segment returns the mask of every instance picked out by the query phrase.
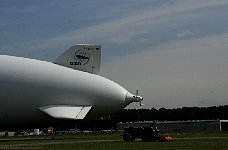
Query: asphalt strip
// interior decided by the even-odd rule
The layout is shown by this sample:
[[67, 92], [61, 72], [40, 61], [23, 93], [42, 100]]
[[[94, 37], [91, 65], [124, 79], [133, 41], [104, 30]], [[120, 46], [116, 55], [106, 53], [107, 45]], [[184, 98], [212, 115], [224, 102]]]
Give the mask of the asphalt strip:
[[24, 144], [18, 144], [4, 145], [0, 145], [0, 150], [4, 148], [8, 148], [12, 149], [24, 147], [35, 146], [49, 145], [58, 144], [70, 144], [79, 143], [83, 143], [98, 142], [108, 142], [123, 141], [121, 140], [85, 140], [81, 141], [76, 141], [66, 142], [68, 141], [62, 142], [42, 142], [38, 143]]

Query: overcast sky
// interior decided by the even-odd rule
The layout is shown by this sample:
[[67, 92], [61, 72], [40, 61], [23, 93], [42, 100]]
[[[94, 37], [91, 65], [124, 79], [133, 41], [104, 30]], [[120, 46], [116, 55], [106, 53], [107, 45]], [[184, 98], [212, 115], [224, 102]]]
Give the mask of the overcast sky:
[[[33, 58], [48, 61], [54, 61], [60, 54], [73, 45], [81, 43], [102, 44], [102, 57], [101, 74], [106, 77], [122, 85], [132, 93], [139, 89], [140, 95], [144, 97], [144, 108], [157, 107], [173, 108], [191, 106], [209, 106], [228, 105], [228, 0], [131, 0], [66, 0], [0, 0], [0, 54], [12, 55]], [[134, 103], [131, 107], [138, 107]]]

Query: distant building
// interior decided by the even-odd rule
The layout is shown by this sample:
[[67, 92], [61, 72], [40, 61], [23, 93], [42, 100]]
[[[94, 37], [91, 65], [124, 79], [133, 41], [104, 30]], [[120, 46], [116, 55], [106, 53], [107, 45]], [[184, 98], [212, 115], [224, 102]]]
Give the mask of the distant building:
[[209, 132], [224, 131], [228, 131], [228, 120], [194, 120], [192, 121], [155, 121], [157, 122], [152, 121], [138, 122], [118, 123], [117, 126], [117, 130], [121, 132], [122, 131], [123, 131], [125, 127], [129, 127], [134, 126], [132, 127], [137, 127], [142, 126], [140, 127], [153, 126], [155, 123], [159, 130], [165, 133], [172, 133], [179, 132], [177, 133], [184, 132]]
[[[11, 136], [9, 137], [15, 136], [16, 132], [10, 132], [6, 131], [4, 132], [0, 132], [0, 136]], [[0, 147], [0, 149], [1, 149], [1, 148]]]

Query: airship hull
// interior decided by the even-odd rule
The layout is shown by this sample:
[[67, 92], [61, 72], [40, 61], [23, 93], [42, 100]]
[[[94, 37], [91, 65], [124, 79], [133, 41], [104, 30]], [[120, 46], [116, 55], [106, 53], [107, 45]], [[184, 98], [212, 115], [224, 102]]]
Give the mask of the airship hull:
[[117, 111], [123, 109], [126, 105], [127, 90], [114, 82], [101, 76], [81, 71], [75, 70], [52, 63], [48, 62], [25, 58], [10, 56], [0, 56], [0, 126], [8, 126], [16, 124], [18, 125], [23, 124], [31, 125], [43, 123], [44, 124], [50, 122], [54, 119], [41, 111], [40, 108], [47, 106], [61, 106], [84, 107], [91, 106], [91, 109], [88, 113], [87, 117], [91, 117], [102, 118], [109, 114]]

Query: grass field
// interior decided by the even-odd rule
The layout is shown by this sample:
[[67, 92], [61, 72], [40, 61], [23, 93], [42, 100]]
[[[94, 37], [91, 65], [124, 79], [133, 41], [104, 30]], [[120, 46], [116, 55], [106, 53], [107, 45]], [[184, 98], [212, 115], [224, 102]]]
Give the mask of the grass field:
[[57, 150], [64, 150], [64, 149], [68, 150], [72, 149], [79, 150], [127, 150], [125, 149], [134, 150], [142, 150], [161, 149], [161, 150], [174, 149], [181, 150], [186, 149], [193, 150], [212, 149], [210, 150], [218, 149], [216, 150], [223, 149], [228, 149], [228, 133], [197, 133], [191, 134], [173, 134], [175, 140], [171, 142], [143, 142], [139, 140], [135, 142], [123, 142], [122, 138], [119, 134], [85, 135], [79, 135], [57, 136], [53, 137], [49, 136], [27, 137], [4, 137], [0, 138], [0, 150], [5, 150], [10, 149], [8, 150], [16, 149], [14, 150], [22, 149], [20, 150], [27, 149]]

